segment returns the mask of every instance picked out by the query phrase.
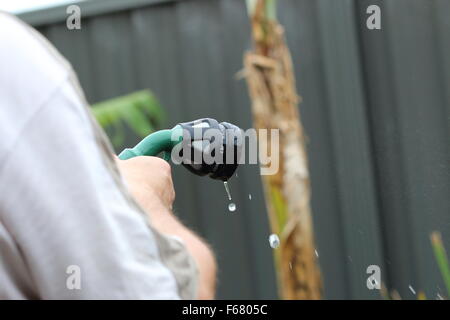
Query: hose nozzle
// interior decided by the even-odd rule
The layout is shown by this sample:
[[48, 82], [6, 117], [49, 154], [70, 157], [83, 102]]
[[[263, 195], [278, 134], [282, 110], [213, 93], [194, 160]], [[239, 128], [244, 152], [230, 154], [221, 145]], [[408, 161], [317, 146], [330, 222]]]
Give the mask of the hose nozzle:
[[[232, 124], [225, 122], [220, 123], [213, 119], [206, 118], [179, 124], [183, 131], [183, 137], [181, 145], [182, 149], [181, 155], [183, 159], [182, 163], [188, 170], [197, 175], [202, 176], [208, 176], [213, 179], [225, 181], [232, 177], [237, 168], [241, 153], [242, 145], [242, 130], [238, 127]], [[185, 150], [188, 150], [188, 155], [183, 154]]]
[[164, 159], [168, 160], [170, 157], [170, 153], [178, 158], [176, 162], [180, 163], [193, 173], [200, 176], [208, 176], [213, 179], [227, 181], [234, 173], [238, 166], [241, 154], [243, 138], [241, 129], [235, 125], [225, 122], [220, 123], [216, 120], [208, 118], [178, 124], [173, 129], [158, 131], [149, 135], [132, 149], [126, 149], [119, 154], [119, 158], [124, 160], [136, 156], [143, 156], [141, 155], [154, 156], [163, 153]]

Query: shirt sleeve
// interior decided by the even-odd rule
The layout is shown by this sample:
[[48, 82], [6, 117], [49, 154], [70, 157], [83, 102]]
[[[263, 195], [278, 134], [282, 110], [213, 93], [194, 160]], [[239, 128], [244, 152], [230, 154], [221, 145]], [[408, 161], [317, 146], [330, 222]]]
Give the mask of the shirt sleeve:
[[15, 240], [23, 256], [39, 297], [45, 299], [180, 299], [175, 275], [164, 264], [160, 254], [155, 233], [149, 228], [142, 212], [132, 205], [105, 164], [103, 151], [96, 141], [94, 129], [71, 81], [66, 78], [51, 94], [24, 126], [17, 140], [0, 165], [0, 209], [2, 222]]

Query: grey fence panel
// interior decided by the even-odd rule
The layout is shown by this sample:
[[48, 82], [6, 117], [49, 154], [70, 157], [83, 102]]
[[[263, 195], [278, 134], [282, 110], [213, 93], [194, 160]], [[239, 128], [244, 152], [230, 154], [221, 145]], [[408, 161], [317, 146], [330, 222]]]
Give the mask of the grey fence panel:
[[[379, 292], [366, 289], [366, 267], [375, 263], [382, 268], [382, 280], [389, 289], [395, 289], [405, 298], [414, 298], [409, 286], [433, 298], [444, 289], [430, 246], [429, 235], [432, 230], [442, 231], [446, 247], [450, 248], [449, 228], [450, 222], [450, 152], [449, 148], [450, 122], [450, 26], [448, 22], [450, 3], [446, 0], [279, 0], [279, 13], [294, 60], [298, 90], [303, 99], [300, 110], [308, 138], [308, 149], [313, 192], [312, 203], [318, 254], [324, 278], [325, 298], [380, 298]], [[168, 114], [167, 126], [201, 117], [214, 117], [236, 123], [245, 129], [251, 127], [251, 113], [245, 81], [235, 79], [236, 73], [241, 70], [243, 53], [251, 46], [248, 19], [243, 0], [99, 0], [82, 3], [82, 31], [68, 31], [65, 25], [65, 6], [22, 15], [23, 19], [34, 25], [72, 62], [90, 103], [149, 87], [161, 101]], [[174, 167], [174, 179], [177, 192], [176, 210], [181, 219], [208, 240], [216, 251], [219, 262], [219, 298], [275, 298], [277, 294], [271, 249], [268, 244], [269, 229], [258, 168], [251, 165], [240, 166], [237, 176], [230, 181], [233, 200], [237, 205], [236, 213], [227, 212], [228, 201], [222, 184], [194, 176], [181, 167]], [[382, 30], [366, 29], [367, 6], [378, 4], [382, 11]], [[130, 136], [126, 143], [133, 144], [137, 138]]]
[[[374, 152], [379, 199], [380, 212], [384, 213], [380, 218], [383, 228], [385, 256], [387, 268], [383, 273], [385, 280], [398, 290], [407, 286], [414, 277], [414, 270], [408, 266], [413, 266], [413, 257], [409, 245], [408, 237], [409, 227], [404, 217], [406, 210], [405, 192], [401, 189], [404, 184], [401, 173], [404, 160], [401, 155], [400, 150], [402, 142], [399, 135], [398, 120], [395, 114], [395, 91], [391, 72], [392, 68], [389, 51], [388, 40], [390, 33], [370, 30], [361, 28], [360, 36], [363, 47], [363, 58], [366, 70], [365, 74], [369, 119]], [[364, 24], [367, 19], [365, 14], [369, 1], [362, 1], [360, 5], [360, 23]], [[382, 12], [386, 12], [383, 1], [370, 2], [381, 6]], [[384, 30], [390, 28], [385, 19], [383, 24]], [[398, 268], [403, 264], [409, 267]], [[406, 292], [399, 290], [402, 295]]]
[[354, 281], [350, 281], [351, 297], [367, 298], [379, 296], [378, 292], [368, 290], [366, 284], [367, 275], [365, 271], [369, 265], [377, 265], [383, 268], [381, 242], [378, 223], [378, 211], [374, 181], [368, 128], [366, 121], [364, 94], [362, 83], [362, 68], [359, 58], [357, 35], [354, 18], [354, 2], [350, 0], [340, 1], [318, 0], [321, 35], [321, 42], [323, 50], [323, 62], [326, 75], [325, 90], [327, 97], [328, 111], [333, 144], [335, 170], [338, 182], [339, 205], [338, 210], [344, 231], [344, 236], [347, 271]]
[[[366, 69], [366, 87], [370, 109], [370, 117], [377, 167], [377, 176], [388, 272], [390, 286], [397, 289], [404, 298], [415, 297], [409, 287], [424, 291], [427, 296], [433, 298], [444, 288], [430, 245], [429, 235], [432, 230], [441, 230], [447, 237], [450, 208], [448, 198], [450, 182], [449, 169], [448, 90], [446, 80], [448, 76], [448, 59], [440, 49], [448, 45], [449, 22], [436, 18], [444, 12], [449, 13], [448, 3], [437, 1], [413, 1], [377, 2], [386, 13], [382, 32], [365, 30], [361, 33]], [[365, 8], [370, 1], [360, 2], [361, 11]]]

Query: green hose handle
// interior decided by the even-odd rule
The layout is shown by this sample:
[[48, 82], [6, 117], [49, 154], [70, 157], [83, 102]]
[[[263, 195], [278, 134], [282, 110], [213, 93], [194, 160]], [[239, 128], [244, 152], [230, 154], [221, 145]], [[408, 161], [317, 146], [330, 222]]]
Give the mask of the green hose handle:
[[162, 153], [162, 158], [167, 161], [170, 159], [170, 153], [174, 146], [181, 142], [183, 138], [183, 130], [181, 126], [177, 125], [172, 129], [161, 130], [153, 133], [147, 136], [134, 147], [125, 149], [117, 156], [122, 160], [126, 160], [138, 156], [157, 156]]

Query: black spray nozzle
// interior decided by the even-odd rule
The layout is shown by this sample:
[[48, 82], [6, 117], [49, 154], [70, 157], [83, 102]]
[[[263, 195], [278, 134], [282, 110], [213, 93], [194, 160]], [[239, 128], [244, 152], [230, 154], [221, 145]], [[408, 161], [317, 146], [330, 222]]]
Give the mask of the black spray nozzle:
[[180, 154], [182, 158], [182, 163], [188, 170], [197, 175], [204, 176], [206, 175], [213, 179], [227, 181], [234, 173], [238, 166], [242, 148], [242, 130], [238, 127], [232, 124], [225, 122], [220, 123], [213, 119], [206, 118], [180, 124], [177, 127], [183, 128], [183, 135], [182, 146]]

